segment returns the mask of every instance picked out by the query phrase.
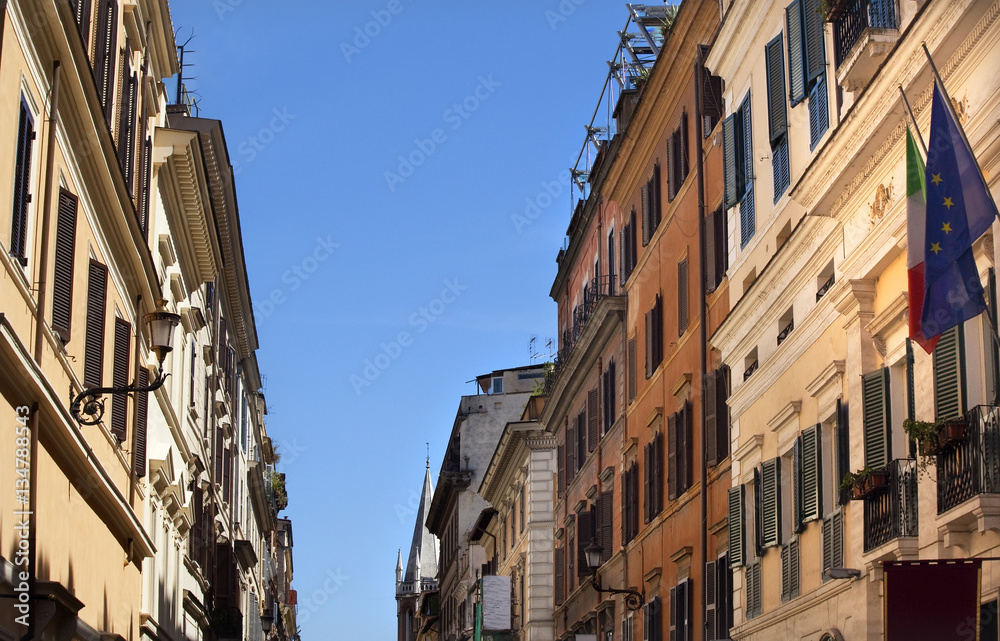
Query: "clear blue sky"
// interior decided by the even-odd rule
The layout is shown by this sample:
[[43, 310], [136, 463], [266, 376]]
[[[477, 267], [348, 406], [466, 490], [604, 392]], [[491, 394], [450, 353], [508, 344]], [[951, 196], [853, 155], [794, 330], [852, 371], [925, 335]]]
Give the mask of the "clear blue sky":
[[[222, 120], [231, 155], [238, 163], [237, 187], [245, 249], [260, 337], [259, 363], [267, 378], [268, 430], [283, 451], [294, 536], [295, 577], [303, 639], [394, 639], [395, 631], [394, 573], [397, 549], [408, 547], [413, 526], [413, 498], [421, 487], [427, 441], [435, 479], [461, 395], [475, 393], [470, 379], [494, 369], [528, 364], [528, 339], [555, 338], [556, 307], [548, 296], [570, 212], [568, 186], [529, 224], [517, 229], [512, 218], [574, 162], [627, 15], [624, 3], [577, 0], [560, 0], [503, 2], [354, 1], [170, 0], [179, 42], [194, 30], [188, 85], [200, 98], [200, 116]], [[398, 157], [412, 156], [419, 164], [409, 173]], [[354, 39], [366, 26], [373, 37]], [[404, 345], [391, 346], [405, 332]]]

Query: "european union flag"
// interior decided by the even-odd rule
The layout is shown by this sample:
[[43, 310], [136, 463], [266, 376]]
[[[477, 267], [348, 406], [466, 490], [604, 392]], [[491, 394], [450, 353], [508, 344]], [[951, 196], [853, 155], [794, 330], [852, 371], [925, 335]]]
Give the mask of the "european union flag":
[[931, 125], [926, 168], [926, 211], [924, 304], [921, 315], [922, 332], [925, 338], [930, 339], [981, 313], [987, 308], [971, 245], [989, 228], [997, 214], [996, 206], [987, 189], [975, 159], [939, 86], [935, 83], [932, 105]]

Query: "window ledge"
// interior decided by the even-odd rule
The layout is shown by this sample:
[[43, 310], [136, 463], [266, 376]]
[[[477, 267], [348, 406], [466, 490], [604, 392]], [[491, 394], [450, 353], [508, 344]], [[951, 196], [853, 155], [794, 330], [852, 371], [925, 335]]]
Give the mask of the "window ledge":
[[978, 494], [959, 505], [937, 516], [936, 521], [937, 528], [943, 542], [944, 547], [957, 547], [964, 555], [970, 552], [969, 545], [972, 532], [984, 533], [990, 530], [1000, 533], [1000, 494]]

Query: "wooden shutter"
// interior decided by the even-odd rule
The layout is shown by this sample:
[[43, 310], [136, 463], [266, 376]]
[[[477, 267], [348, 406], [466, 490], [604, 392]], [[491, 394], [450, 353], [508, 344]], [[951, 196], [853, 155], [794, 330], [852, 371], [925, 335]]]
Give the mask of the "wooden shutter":
[[576, 431], [575, 427], [568, 427], [566, 434], [566, 484], [567, 488], [572, 482], [575, 476], [576, 468], [576, 452], [577, 448], [576, 439]]
[[225, 502], [232, 507], [232, 455], [230, 447], [223, 448], [223, 493]]
[[727, 212], [721, 208], [716, 211], [714, 230], [714, 250], [715, 264], [714, 271], [715, 275], [713, 283], [712, 292], [716, 289], [725, 277], [728, 264], [728, 251]]
[[33, 144], [35, 137], [32, 116], [23, 98], [20, 103], [19, 119], [17, 137], [17, 149], [15, 163], [15, 172], [11, 238], [10, 243], [10, 255], [18, 260], [22, 266], [27, 266], [27, 249], [26, 245], [28, 221], [28, 205], [32, 199], [30, 192], [31, 160]]
[[654, 452], [656, 473], [654, 493], [656, 498], [655, 506], [656, 514], [658, 514], [663, 510], [664, 504], [664, 488], [666, 480], [664, 471], [665, 467], [664, 435], [660, 432], [657, 436], [654, 442]]
[[586, 510], [578, 514], [577, 519], [577, 555], [576, 559], [577, 565], [577, 574], [578, 578], [584, 578], [590, 576], [590, 569], [587, 562], [585, 550], [590, 544], [593, 537], [593, 512], [590, 510]]
[[653, 345], [654, 341], [652, 317], [653, 317], [653, 309], [645, 314], [645, 378], [650, 378], [654, 369], [653, 364]]
[[823, 520], [821, 528], [822, 540], [822, 561], [821, 576], [824, 581], [828, 579], [827, 572], [833, 565], [833, 537], [832, 532], [833, 522], [832, 516]]
[[[148, 392], [138, 392], [136, 396], [135, 447], [133, 464], [136, 476], [140, 478], [144, 477], [146, 473], [146, 456], [148, 413]], [[139, 386], [144, 387], [149, 384], [149, 371], [144, 368], [139, 368], [137, 377]], [[200, 502], [197, 507], [200, 511]]]
[[803, 6], [803, 17], [806, 59], [806, 76], [807, 86], [825, 72], [825, 47], [823, 29], [823, 12], [821, 6], [822, 0], [802, 0]]
[[[679, 587], [671, 587], [669, 591], [669, 641], [679, 641], [678, 632], [678, 621], [680, 617], [680, 608], [678, 591]], [[680, 637], [680, 641], [684, 641], [683, 637]]]
[[636, 339], [634, 338], [628, 340], [628, 370], [627, 374], [628, 380], [628, 401], [631, 403], [636, 398]]
[[673, 201], [676, 195], [678, 189], [679, 169], [679, 140], [678, 131], [675, 130], [667, 139], [668, 157], [668, 201]]
[[802, 486], [802, 522], [807, 522], [821, 518], [823, 512], [822, 499], [822, 479], [821, 472], [822, 450], [822, 441], [821, 424], [816, 424], [804, 430], [801, 437]]
[[224, 435], [222, 427], [217, 427], [215, 433], [215, 475], [214, 482], [221, 486], [223, 477], [224, 449]]
[[782, 38], [780, 34], [772, 40], [765, 47], [769, 125], [769, 135], [772, 146], [784, 137], [787, 131], [787, 111], [784, 81], [784, 72]]
[[734, 206], [738, 203], [742, 193], [738, 188], [738, 182], [737, 175], [738, 171], [737, 160], [742, 151], [737, 148], [736, 125], [736, 118], [740, 116], [738, 112], [726, 118], [723, 122], [723, 151], [724, 173], [724, 207], [727, 209]]
[[555, 605], [558, 606], [562, 605], [564, 601], [565, 577], [565, 549], [561, 547], [555, 549], [555, 555], [554, 559], [555, 565]]
[[679, 496], [678, 487], [678, 413], [674, 413], [668, 417], [667, 426], [667, 475], [668, 497], [671, 501]]
[[718, 623], [716, 610], [717, 596], [717, 564], [715, 560], [706, 562], [706, 571], [704, 591], [705, 607], [705, 637], [706, 641], [715, 641], [719, 638], [717, 634], [717, 627]]
[[843, 513], [838, 510], [832, 516], [832, 560], [836, 567], [843, 567], [844, 563], [843, 548]]
[[786, 546], [781, 549], [780, 559], [781, 557], [781, 599], [783, 603], [790, 599], [790, 546]]
[[80, 34], [82, 39], [83, 46], [85, 53], [89, 48], [90, 27], [91, 19], [91, 0], [71, 0], [71, 5], [78, 28]]
[[[840, 483], [850, 471], [849, 449], [849, 427], [847, 407], [843, 405], [842, 400], [838, 398], [836, 412], [836, 465], [837, 475], [835, 479], [835, 487], [839, 487]], [[840, 500], [841, 505], [846, 501], [847, 497], [846, 493], [841, 492]]]
[[563, 443], [557, 446], [557, 477], [558, 497], [560, 498], [565, 494], [566, 480], [566, 447]]
[[792, 504], [793, 512], [792, 529], [796, 532], [801, 532], [803, 520], [803, 507], [804, 503], [803, 496], [802, 445], [803, 438], [801, 433], [793, 443], [792, 454], [793, 463], [792, 476]]
[[681, 437], [678, 447], [678, 457], [683, 462], [679, 467], [679, 480], [682, 492], [691, 487], [693, 476], [693, 407], [690, 401], [685, 401], [682, 410], [682, 415], [679, 419], [678, 430]]
[[717, 225], [716, 218], [720, 215], [718, 210], [710, 212], [706, 217], [705, 226], [704, 244], [702, 250], [705, 254], [705, 266], [706, 266], [704, 287], [707, 293], [714, 292], [717, 287], [716, 278], [716, 258], [715, 254], [717, 245], [715, 237]]
[[889, 381], [889, 368], [884, 368], [862, 375], [864, 429], [864, 444], [865, 466], [877, 469], [886, 465], [891, 459], [889, 435], [890, 418]]
[[[130, 362], [131, 325], [126, 321], [116, 317], [115, 322], [113, 372], [113, 386], [118, 387], [125, 387], [129, 385]], [[112, 400], [111, 431], [121, 443], [126, 438], [128, 394], [114, 394]]]
[[60, 189], [59, 198], [55, 245], [53, 288], [52, 328], [65, 344], [71, 339], [72, 298], [75, 252], [75, 243], [78, 203], [76, 196], [64, 189]]
[[688, 327], [689, 321], [689, 313], [688, 309], [689, 303], [688, 280], [688, 260], [686, 258], [678, 263], [678, 302], [677, 306], [678, 310], [678, 335], [682, 336]]
[[586, 419], [586, 411], [584, 408], [577, 416], [577, 425], [576, 434], [578, 442], [576, 460], [577, 470], [583, 467], [588, 455], [587, 444], [587, 437], [588, 427]]
[[618, 389], [617, 385], [616, 370], [616, 364], [614, 360], [609, 362], [608, 380], [608, 386], [609, 390], [607, 404], [608, 420], [607, 429], [611, 429], [615, 423], [617, 414], [616, 409], [616, 398]]
[[729, 540], [728, 551], [731, 568], [743, 566], [745, 557], [745, 539], [744, 535], [745, 513], [745, 490], [743, 485], [728, 489], [728, 528]]
[[652, 235], [652, 227], [649, 187], [648, 182], [640, 187], [641, 199], [642, 235], [642, 246], [645, 247], [648, 243]]
[[149, 212], [152, 186], [151, 182], [152, 164], [152, 140], [146, 137], [144, 143], [141, 172], [140, 180], [139, 203], [137, 210], [140, 228], [142, 231], [144, 239], [148, 239], [148, 230]]
[[829, 119], [828, 96], [825, 77], [820, 77], [816, 82], [813, 88], [810, 92], [809, 105], [809, 112], [811, 149], [816, 146], [829, 126]]
[[678, 190], [685, 180], [690, 171], [689, 152], [689, 135], [688, 116], [686, 111], [682, 111], [679, 133], [679, 158], [681, 166], [681, 173], [680, 180], [678, 184]]
[[112, 95], [115, 81], [114, 74], [115, 67], [114, 62], [117, 46], [118, 23], [117, 18], [117, 0], [99, 0], [98, 11], [98, 18], [95, 47], [95, 59], [93, 71], [97, 87], [99, 100], [104, 108], [105, 117], [110, 124], [113, 106]]
[[662, 220], [662, 187], [660, 166], [658, 163], [654, 165], [651, 183], [650, 194], [653, 202], [652, 207], [652, 213], [654, 220], [654, 229], [657, 229]]
[[730, 443], [728, 398], [729, 394], [729, 367], [724, 365], [717, 370], [716, 383], [716, 427], [717, 431], [716, 442], [716, 458], [719, 463], [728, 456]]
[[599, 393], [596, 388], [588, 391], [587, 409], [588, 431], [588, 451], [593, 452], [596, 448], [600, 436], [599, 427], [600, 423], [599, 418]]
[[609, 561], [613, 551], [613, 517], [614, 513], [613, 490], [609, 490], [601, 494], [599, 501], [600, 517], [600, 530], [598, 533], [598, 539], [602, 549], [602, 563]]
[[705, 400], [704, 404], [705, 410], [705, 451], [708, 466], [715, 466], [718, 462], [718, 453], [717, 440], [718, 436], [717, 421], [717, 393], [718, 389], [717, 376], [717, 370], [706, 373], [704, 386]]
[[963, 352], [963, 337], [961, 328], [957, 326], [942, 333], [932, 354], [934, 379], [935, 421], [941, 421], [956, 418], [965, 413], [965, 390]]
[[762, 547], [769, 547], [781, 544], [780, 489], [780, 458], [775, 458], [763, 463], [761, 467], [761, 518], [762, 534], [761, 541]]
[[652, 492], [654, 473], [652, 451], [653, 449], [652, 442], [644, 447], [644, 522], [649, 523], [652, 519], [653, 502]]
[[628, 237], [630, 247], [629, 258], [629, 275], [633, 271], [637, 263], [637, 258], [638, 254], [637, 247], [637, 230], [636, 215], [633, 209], [630, 214], [630, 221]]
[[786, 9], [786, 19], [787, 23], [790, 94], [790, 100], [793, 107], [804, 99], [806, 94], [805, 87], [805, 67], [806, 53], [804, 48], [803, 21], [801, 0], [794, 0]]
[[631, 538], [633, 538], [638, 534], [639, 528], [639, 474], [638, 465], [634, 463], [632, 469], [631, 488], [632, 486], [631, 499]]
[[743, 119], [741, 130], [743, 142], [743, 150], [744, 154], [742, 168], [743, 191], [740, 208], [741, 224], [741, 242], [744, 246], [755, 234], [755, 210], [753, 193], [754, 175], [754, 167], [750, 95], [748, 94], [740, 108]]
[[134, 193], [133, 184], [135, 148], [135, 129], [138, 82], [136, 75], [132, 72], [131, 63], [131, 47], [127, 38], [123, 58], [122, 91], [120, 96], [117, 147], [119, 161], [125, 180], [127, 189], [130, 194]]
[[87, 319], [85, 342], [84, 373], [84, 386], [88, 388], [95, 387], [101, 387], [103, 379], [104, 339], [106, 312], [106, 300], [107, 270], [105, 266], [93, 260], [89, 264]]

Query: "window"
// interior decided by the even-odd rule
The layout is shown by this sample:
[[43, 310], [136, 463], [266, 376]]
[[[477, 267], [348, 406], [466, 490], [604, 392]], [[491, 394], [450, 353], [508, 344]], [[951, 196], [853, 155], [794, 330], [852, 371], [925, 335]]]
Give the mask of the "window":
[[492, 378], [491, 389], [491, 394], [503, 394], [503, 376], [495, 376]]
[[647, 604], [643, 605], [643, 637], [644, 641], [663, 641], [662, 636], [662, 603], [660, 597], [654, 597]]
[[628, 399], [630, 403], [635, 400], [636, 394], [636, 338], [631, 338], [628, 342]]
[[672, 133], [668, 139], [668, 201], [673, 201], [679, 191], [689, 172], [688, 129], [688, 120], [686, 111], [682, 113], [679, 127]]
[[85, 340], [84, 371], [84, 387], [101, 387], [103, 383], [104, 339], [105, 331], [106, 309], [107, 270], [105, 266], [95, 261], [91, 261], [89, 266], [86, 333]]
[[758, 559], [746, 567], [745, 575], [746, 581], [746, 618], [749, 619], [758, 616], [762, 613], [761, 561]]
[[646, 379], [650, 378], [657, 369], [663, 358], [663, 331], [662, 298], [658, 293], [653, 306], [645, 316], [646, 344]]
[[667, 456], [668, 498], [672, 500], [679, 497], [690, 487], [692, 482], [693, 460], [692, 442], [693, 430], [693, 415], [692, 406], [689, 401], [685, 401], [681, 409], [677, 412], [668, 417], [667, 428], [668, 451]]
[[707, 561], [705, 593], [706, 613], [706, 641], [713, 641], [730, 638], [729, 631], [733, 624], [731, 571], [729, 566], [728, 555], [724, 554], [715, 561]]
[[799, 596], [800, 571], [799, 568], [799, 548], [797, 539], [793, 539], [783, 546], [781, 550], [782, 578], [782, 590], [781, 594], [782, 602], [786, 602]]
[[64, 189], [60, 188], [56, 229], [53, 286], [52, 328], [65, 344], [69, 342], [71, 337], [72, 303], [76, 229], [78, 205], [76, 196]]
[[614, 360], [609, 360], [607, 367], [601, 375], [602, 405], [602, 435], [612, 428], [616, 419], [616, 407], [615, 407], [617, 387], [616, 378], [616, 368]]
[[794, 329], [794, 320], [793, 309], [789, 308], [782, 316], [779, 320], [779, 332], [777, 338], [777, 345], [781, 345]]
[[566, 456], [565, 468], [566, 472], [566, 487], [568, 488], [574, 479], [577, 468], [577, 459], [576, 420], [567, 421], [566, 440], [565, 442]]
[[241, 436], [241, 444], [243, 452], [246, 453], [249, 447], [249, 432], [248, 427], [249, 407], [247, 397], [243, 394], [240, 414]]
[[620, 233], [620, 246], [621, 270], [620, 283], [623, 287], [636, 266], [637, 260], [636, 233], [636, 212], [632, 210], [629, 217], [629, 221], [624, 225]]
[[960, 325], [943, 332], [932, 354], [934, 379], [935, 420], [940, 421], [959, 417], [965, 413], [966, 397], [965, 385], [964, 334]]
[[646, 523], [651, 522], [663, 510], [663, 492], [664, 480], [663, 476], [664, 440], [663, 434], [659, 433], [654, 436], [651, 442], [644, 447], [645, 477], [645, 499], [644, 506]]
[[[146, 473], [146, 454], [148, 411], [148, 392], [136, 393], [137, 418], [136, 416], [133, 462], [133, 467], [137, 477], [142, 478]], [[138, 385], [143, 388], [149, 384], [149, 371], [141, 367], [138, 371]]]
[[93, 71], [100, 103], [104, 108], [104, 112], [108, 123], [112, 122], [113, 103], [112, 98], [115, 82], [115, 60], [117, 52], [118, 18], [117, 20], [118, 5], [117, 0], [98, 0], [97, 23]]
[[593, 513], [595, 537], [602, 550], [601, 555], [601, 564], [609, 561], [614, 550], [613, 539], [613, 517], [614, 511], [613, 490], [608, 490], [600, 494], [597, 498]]
[[587, 458], [588, 427], [587, 422], [586, 407], [577, 416], [577, 424], [576, 435], [577, 439], [576, 446], [577, 447], [575, 460], [576, 466], [575, 472], [580, 470], [583, 466]]
[[688, 276], [688, 260], [686, 257], [678, 263], [677, 271], [678, 285], [678, 299], [677, 303], [678, 317], [678, 335], [682, 336], [688, 327], [689, 323], [689, 313], [688, 309], [689, 305]]
[[692, 585], [691, 579], [685, 579], [675, 587], [670, 588], [669, 594], [670, 622], [670, 641], [689, 641], [693, 635], [693, 622], [694, 624]]
[[889, 368], [883, 368], [862, 375], [864, 451], [865, 466], [876, 470], [883, 467], [892, 459], [890, 433], [891, 418], [889, 379]]
[[759, 469], [755, 471], [755, 496], [756, 518], [758, 525], [758, 547], [762, 549], [780, 545], [782, 540], [781, 523], [781, 458], [775, 458], [763, 463]]
[[624, 615], [621, 626], [622, 632], [621, 637], [622, 641], [635, 641], [634, 636], [634, 619], [632, 611]]
[[755, 233], [755, 221], [753, 191], [753, 156], [750, 95], [748, 91], [740, 107], [723, 122], [724, 202], [726, 209], [740, 204], [739, 218], [740, 222], [740, 246], [744, 248]]
[[196, 371], [197, 357], [194, 339], [190, 339], [190, 380], [189, 384], [190, 394], [190, 398], [189, 403], [191, 408], [194, 408], [196, 404], [195, 392]]
[[793, 453], [794, 513], [793, 526], [796, 532], [802, 531], [805, 523], [821, 518], [823, 513], [822, 462], [822, 425], [816, 424], [804, 430], [796, 440], [793, 446]]
[[565, 596], [565, 548], [559, 547], [555, 549], [554, 563], [555, 585], [555, 593], [554, 597], [556, 606], [562, 606]]
[[708, 214], [705, 228], [706, 278], [705, 288], [707, 292], [714, 292], [722, 282], [728, 267], [728, 239], [726, 211], [720, 208]]
[[782, 36], [779, 34], [765, 46], [767, 81], [767, 94], [769, 125], [769, 134], [774, 185], [773, 199], [775, 204], [787, 189], [790, 181], [789, 168], [787, 125], [787, 109], [784, 78], [784, 59], [782, 47]]
[[20, 103], [15, 164], [15, 170], [11, 236], [9, 251], [11, 256], [19, 261], [22, 266], [27, 266], [27, 247], [28, 205], [32, 199], [30, 191], [31, 159], [35, 132], [33, 126], [33, 118], [25, 100], [22, 98]]
[[591, 452], [595, 451], [600, 435], [600, 415], [599, 391], [596, 387], [588, 392], [587, 409], [588, 433], [588, 451]]
[[[130, 363], [131, 325], [123, 319], [115, 318], [113, 369], [113, 387], [125, 387], [129, 385]], [[114, 394], [112, 398], [111, 431], [121, 444], [126, 439], [127, 413], [129, 394]]]
[[606, 294], [610, 296], [615, 295], [615, 245], [614, 240], [615, 236], [613, 228], [608, 235], [607, 248], [608, 252], [607, 259], [608, 273]]
[[[708, 68], [702, 67], [703, 84], [702, 95], [703, 134], [706, 139], [724, 114], [724, 103], [722, 95], [722, 81], [720, 77], [712, 75]], [[708, 45], [700, 45], [703, 50], [703, 58], [707, 57]]]
[[134, 194], [134, 185], [133, 181], [135, 164], [136, 138], [136, 126], [139, 82], [137, 74], [132, 71], [131, 46], [126, 37], [123, 58], [123, 71], [119, 110], [118, 132], [116, 144], [119, 161], [129, 194]]
[[622, 535], [623, 545], [629, 543], [637, 534], [639, 529], [638, 512], [639, 501], [638, 497], [639, 493], [638, 466], [634, 461], [625, 471], [622, 478]]
[[838, 509], [822, 521], [822, 575], [824, 581], [830, 580], [828, 573], [829, 568], [839, 568], [844, 566], [843, 542], [844, 528], [842, 512]]
[[577, 576], [582, 579], [590, 576], [591, 571], [587, 562], [585, 551], [590, 544], [592, 539], [596, 538], [594, 527], [595, 526], [593, 510], [585, 509], [577, 514], [577, 535], [576, 539], [577, 545], [576, 554]]
[[728, 489], [728, 529], [729, 541], [728, 550], [730, 567], [735, 568], [743, 565], [746, 560], [746, 538], [745, 534], [746, 526], [746, 492], [744, 484]]
[[566, 468], [567, 470], [566, 453], [567, 449], [564, 443], [557, 446], [557, 497], [561, 499], [565, 492], [566, 484]]
[[148, 238], [149, 216], [149, 212], [151, 196], [150, 192], [152, 187], [151, 183], [152, 161], [152, 138], [146, 137], [144, 142], [140, 177], [141, 182], [139, 188], [137, 212], [139, 219], [139, 224], [144, 238]]
[[757, 370], [759, 361], [758, 362], [757, 348], [754, 348], [751, 352], [745, 359], [744, 367], [745, 367], [743, 378], [745, 382]]
[[817, 288], [816, 301], [819, 302], [831, 288], [835, 282], [835, 274], [833, 261], [830, 261], [826, 267], [821, 272], [817, 279]]
[[790, 97], [793, 108], [808, 96], [810, 128], [811, 149], [815, 147], [829, 126], [828, 94], [825, 73], [825, 45], [823, 33], [823, 14], [820, 0], [796, 0], [786, 7], [786, 15], [789, 49], [788, 57], [789, 67]]
[[712, 466], [717, 465], [728, 456], [730, 435], [729, 434], [729, 416], [727, 403], [729, 394], [729, 370], [727, 366], [723, 366], [718, 369], [707, 374], [705, 391], [706, 397], [706, 443], [707, 465]]
[[651, 239], [662, 219], [660, 169], [658, 163], [654, 167], [652, 177], [640, 188], [641, 196], [642, 231], [642, 245], [645, 247]]
[[526, 503], [527, 485], [525, 485], [520, 489], [519, 496], [519, 516], [520, 532], [524, 533], [526, 518]]

